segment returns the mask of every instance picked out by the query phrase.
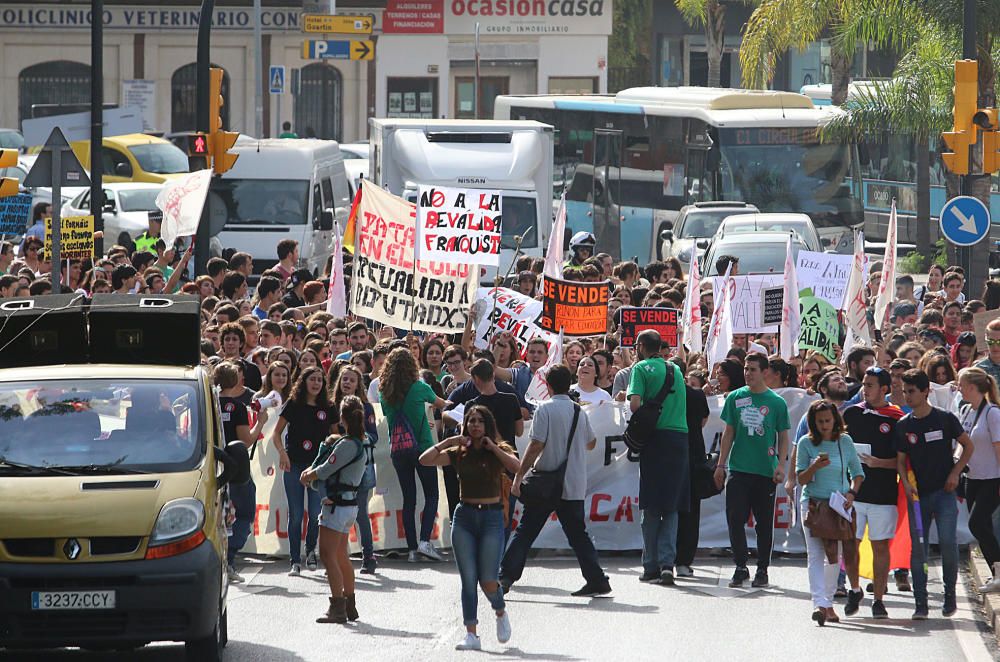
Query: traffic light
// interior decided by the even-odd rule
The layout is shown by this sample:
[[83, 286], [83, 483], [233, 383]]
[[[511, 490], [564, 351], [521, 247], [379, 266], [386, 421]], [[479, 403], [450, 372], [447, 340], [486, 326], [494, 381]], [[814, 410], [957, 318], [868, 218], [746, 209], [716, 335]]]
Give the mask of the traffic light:
[[951, 152], [942, 153], [942, 159], [946, 167], [955, 174], [964, 175], [969, 174], [969, 148], [977, 142], [977, 126], [975, 122], [978, 102], [978, 66], [976, 60], [960, 60], [955, 62], [955, 82], [954, 86], [953, 127], [952, 131], [942, 133], [942, 138]]
[[[19, 191], [19, 180], [15, 178], [0, 178], [0, 198], [17, 195]], [[18, 151], [14, 149], [0, 149], [0, 168], [16, 167], [18, 162]]]
[[209, 104], [210, 108], [209, 123], [209, 148], [211, 152], [214, 174], [222, 174], [228, 171], [236, 162], [238, 155], [229, 154], [228, 150], [233, 146], [238, 138], [239, 134], [234, 132], [227, 132], [223, 130], [222, 109], [225, 104], [225, 100], [222, 94], [222, 88], [224, 73], [222, 69], [216, 68], [210, 68], [210, 83]]
[[195, 133], [187, 136], [187, 145], [186, 151], [189, 157], [206, 157], [210, 156], [208, 136], [203, 133]]

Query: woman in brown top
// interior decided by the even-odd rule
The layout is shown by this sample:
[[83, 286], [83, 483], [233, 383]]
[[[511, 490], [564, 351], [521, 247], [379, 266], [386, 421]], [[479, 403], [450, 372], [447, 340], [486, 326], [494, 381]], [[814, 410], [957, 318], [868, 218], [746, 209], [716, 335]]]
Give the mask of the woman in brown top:
[[497, 436], [496, 423], [490, 411], [484, 406], [476, 405], [466, 408], [462, 434], [447, 439], [433, 446], [420, 456], [421, 464], [431, 466], [454, 466], [459, 477], [461, 501], [454, 513], [451, 525], [452, 544], [460, 575], [463, 618], [467, 631], [466, 638], [455, 647], [460, 650], [479, 650], [481, 646], [477, 632], [478, 582], [489, 600], [497, 618], [497, 636], [500, 643], [506, 643], [511, 635], [511, 627], [498, 581], [499, 567], [504, 547], [504, 522], [502, 498], [503, 471], [516, 472], [520, 465], [513, 448], [503, 441], [496, 443]]

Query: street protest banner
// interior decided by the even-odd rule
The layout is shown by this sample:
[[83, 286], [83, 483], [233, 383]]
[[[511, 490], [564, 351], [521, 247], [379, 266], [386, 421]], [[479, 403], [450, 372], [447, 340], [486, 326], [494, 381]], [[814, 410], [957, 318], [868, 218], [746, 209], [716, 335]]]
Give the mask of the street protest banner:
[[363, 180], [362, 193], [351, 215], [356, 215], [358, 239], [353, 262], [351, 304], [352, 314], [401, 329], [449, 333], [463, 333], [467, 312], [476, 293], [479, 269], [454, 258], [444, 262], [414, 259], [416, 224], [416, 206]]
[[652, 329], [658, 332], [663, 343], [672, 348], [677, 348], [679, 344], [678, 337], [679, 311], [675, 309], [659, 307], [625, 307], [620, 309], [621, 321], [620, 327], [621, 333], [619, 344], [623, 347], [631, 347], [635, 345], [638, 334], [647, 329]]
[[540, 330], [535, 323], [542, 310], [542, 302], [513, 290], [495, 287], [491, 288], [480, 287], [477, 291], [477, 308], [475, 346], [480, 349], [488, 348], [490, 339], [500, 333], [510, 333], [517, 343], [521, 354], [525, 351], [527, 344]]
[[25, 233], [32, 209], [32, 196], [28, 194], [19, 194], [0, 199], [0, 236], [7, 235], [21, 235]]
[[853, 256], [840, 254], [805, 251], [799, 251], [796, 267], [799, 291], [810, 289], [814, 296], [829, 302], [835, 309], [840, 309], [844, 303], [844, 299], [853, 261]]
[[800, 291], [801, 324], [798, 344], [800, 350], [815, 350], [832, 362], [836, 361], [834, 345], [839, 341], [839, 324], [837, 311], [829, 301], [813, 295], [812, 290], [807, 288]]
[[[763, 296], [766, 289], [783, 286], [784, 277], [782, 273], [767, 274], [739, 275], [732, 277], [729, 312], [732, 323], [732, 331], [737, 334], [754, 333], [773, 333], [778, 331], [778, 323], [764, 324], [762, 317]], [[715, 301], [718, 305], [723, 280], [720, 276], [712, 278]]]
[[[94, 256], [94, 217], [90, 216], [72, 216], [60, 218], [60, 260], [92, 260]], [[53, 229], [51, 218], [45, 218], [45, 229], [44, 252], [47, 260], [52, 254]]]
[[[638, 456], [629, 452], [624, 442], [624, 430], [630, 414], [626, 403], [603, 402], [582, 405], [597, 441], [596, 449], [586, 453], [587, 489], [584, 505], [587, 530], [599, 550], [640, 550], [642, 546], [638, 500]], [[244, 552], [287, 557], [287, 503], [278, 466], [278, 454], [269, 439], [274, 423], [269, 420], [250, 465], [257, 496], [256, 516]], [[386, 422], [377, 407], [379, 440], [375, 447], [377, 485], [368, 503], [375, 550], [406, 549], [402, 515], [402, 494], [389, 457]], [[805, 547], [794, 498], [777, 485], [774, 512], [774, 550], [787, 553], [804, 553]], [[724, 493], [701, 502], [700, 548], [729, 547]], [[703, 430], [707, 450], [717, 450], [725, 425], [720, 418], [725, 396], [708, 396], [710, 414]], [[815, 397], [800, 389], [789, 388], [775, 390], [788, 404], [790, 422], [795, 427]], [[442, 474], [438, 471], [439, 489], [438, 517], [431, 538], [442, 548], [450, 547], [450, 530]], [[566, 549], [568, 544], [557, 520], [550, 517], [533, 547], [546, 549]], [[967, 544], [973, 541], [968, 525], [967, 508], [961, 506], [958, 518], [958, 543]], [[530, 442], [531, 424], [526, 421], [524, 433], [515, 442], [522, 456]], [[749, 547], [755, 547], [756, 541], [752, 519], [746, 526]], [[352, 551], [359, 551], [357, 530], [354, 526], [349, 538]], [[512, 515], [515, 524], [523, 508], [518, 501]], [[422, 510], [422, 491], [418, 490], [417, 514]], [[931, 542], [936, 541], [936, 531], [931, 532]]]
[[543, 306], [538, 325], [543, 330], [557, 334], [562, 328], [565, 336], [588, 336], [605, 334], [607, 332], [609, 289], [609, 282], [587, 283], [568, 281], [547, 277], [544, 282]]
[[161, 230], [160, 236], [168, 247], [173, 245], [177, 237], [195, 235], [200, 222], [213, 172], [210, 168], [186, 174], [176, 179], [169, 180], [158, 194], [155, 202], [158, 209], [162, 211]]
[[415, 253], [418, 260], [455, 261], [494, 266], [499, 264], [501, 247], [502, 201], [501, 192], [496, 190], [462, 189], [444, 187], [420, 186], [418, 199]]

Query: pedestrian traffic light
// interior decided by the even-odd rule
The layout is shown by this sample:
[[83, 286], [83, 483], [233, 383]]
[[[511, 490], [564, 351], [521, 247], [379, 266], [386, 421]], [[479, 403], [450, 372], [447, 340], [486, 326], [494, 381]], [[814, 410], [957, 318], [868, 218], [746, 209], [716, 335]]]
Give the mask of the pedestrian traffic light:
[[233, 146], [238, 138], [239, 134], [235, 132], [227, 132], [223, 130], [222, 109], [225, 104], [225, 100], [222, 94], [222, 86], [224, 74], [223, 70], [219, 68], [210, 68], [210, 86], [209, 103], [210, 107], [209, 126], [209, 148], [211, 152], [213, 169], [215, 173], [220, 175], [232, 168], [239, 155], [229, 154], [228, 150]]
[[[15, 178], [9, 178], [5, 177], [0, 179], [0, 198], [17, 195], [19, 191], [19, 180]], [[15, 149], [0, 149], [0, 168], [16, 167], [18, 162], [18, 151]]]
[[187, 136], [187, 147], [186, 151], [189, 157], [206, 157], [210, 155], [208, 136], [203, 133], [195, 133]]
[[942, 133], [942, 137], [950, 151], [942, 154], [942, 159], [946, 167], [955, 174], [964, 175], [969, 173], [968, 159], [970, 147], [977, 142], [977, 128], [976, 121], [978, 100], [978, 66], [976, 60], [960, 60], [955, 62], [955, 82], [954, 86], [953, 127], [952, 131]]

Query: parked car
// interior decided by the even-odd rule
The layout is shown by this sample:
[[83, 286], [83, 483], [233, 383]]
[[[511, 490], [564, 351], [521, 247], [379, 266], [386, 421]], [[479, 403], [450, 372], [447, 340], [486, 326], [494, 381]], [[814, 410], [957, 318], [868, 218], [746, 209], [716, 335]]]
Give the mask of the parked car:
[[[715, 267], [718, 258], [724, 255], [730, 255], [739, 259], [739, 275], [759, 273], [782, 273], [784, 269], [788, 232], [755, 232], [753, 233], [737, 233], [717, 238], [712, 242], [701, 261], [701, 273], [707, 276], [720, 276]], [[809, 250], [806, 244], [797, 233], [793, 233], [793, 257], [796, 261], [799, 250]]]
[[368, 142], [358, 142], [354, 143], [340, 144], [340, 150], [345, 161], [356, 159], [368, 160], [370, 151]]
[[22, 150], [24, 147], [24, 140], [21, 132], [15, 129], [0, 128], [0, 149], [15, 149]]
[[[130, 242], [148, 229], [148, 212], [157, 210], [155, 200], [162, 188], [162, 184], [138, 183], [113, 183], [104, 187], [104, 230], [106, 243], [128, 243], [123, 235], [127, 234]], [[69, 202], [63, 205], [61, 215], [66, 216], [90, 214], [90, 191], [86, 188]]]
[[823, 250], [818, 234], [810, 217], [803, 213], [753, 213], [751, 214], [742, 214], [726, 217], [720, 225], [716, 233], [716, 237], [723, 237], [735, 234], [757, 232], [796, 232], [806, 245], [808, 250], [818, 252]]
[[701, 257], [723, 220], [732, 215], [759, 212], [758, 208], [754, 205], [739, 201], [713, 201], [711, 202], [698, 202], [681, 208], [675, 221], [665, 221], [660, 224], [657, 258], [675, 257], [684, 265], [689, 265], [693, 256]]

